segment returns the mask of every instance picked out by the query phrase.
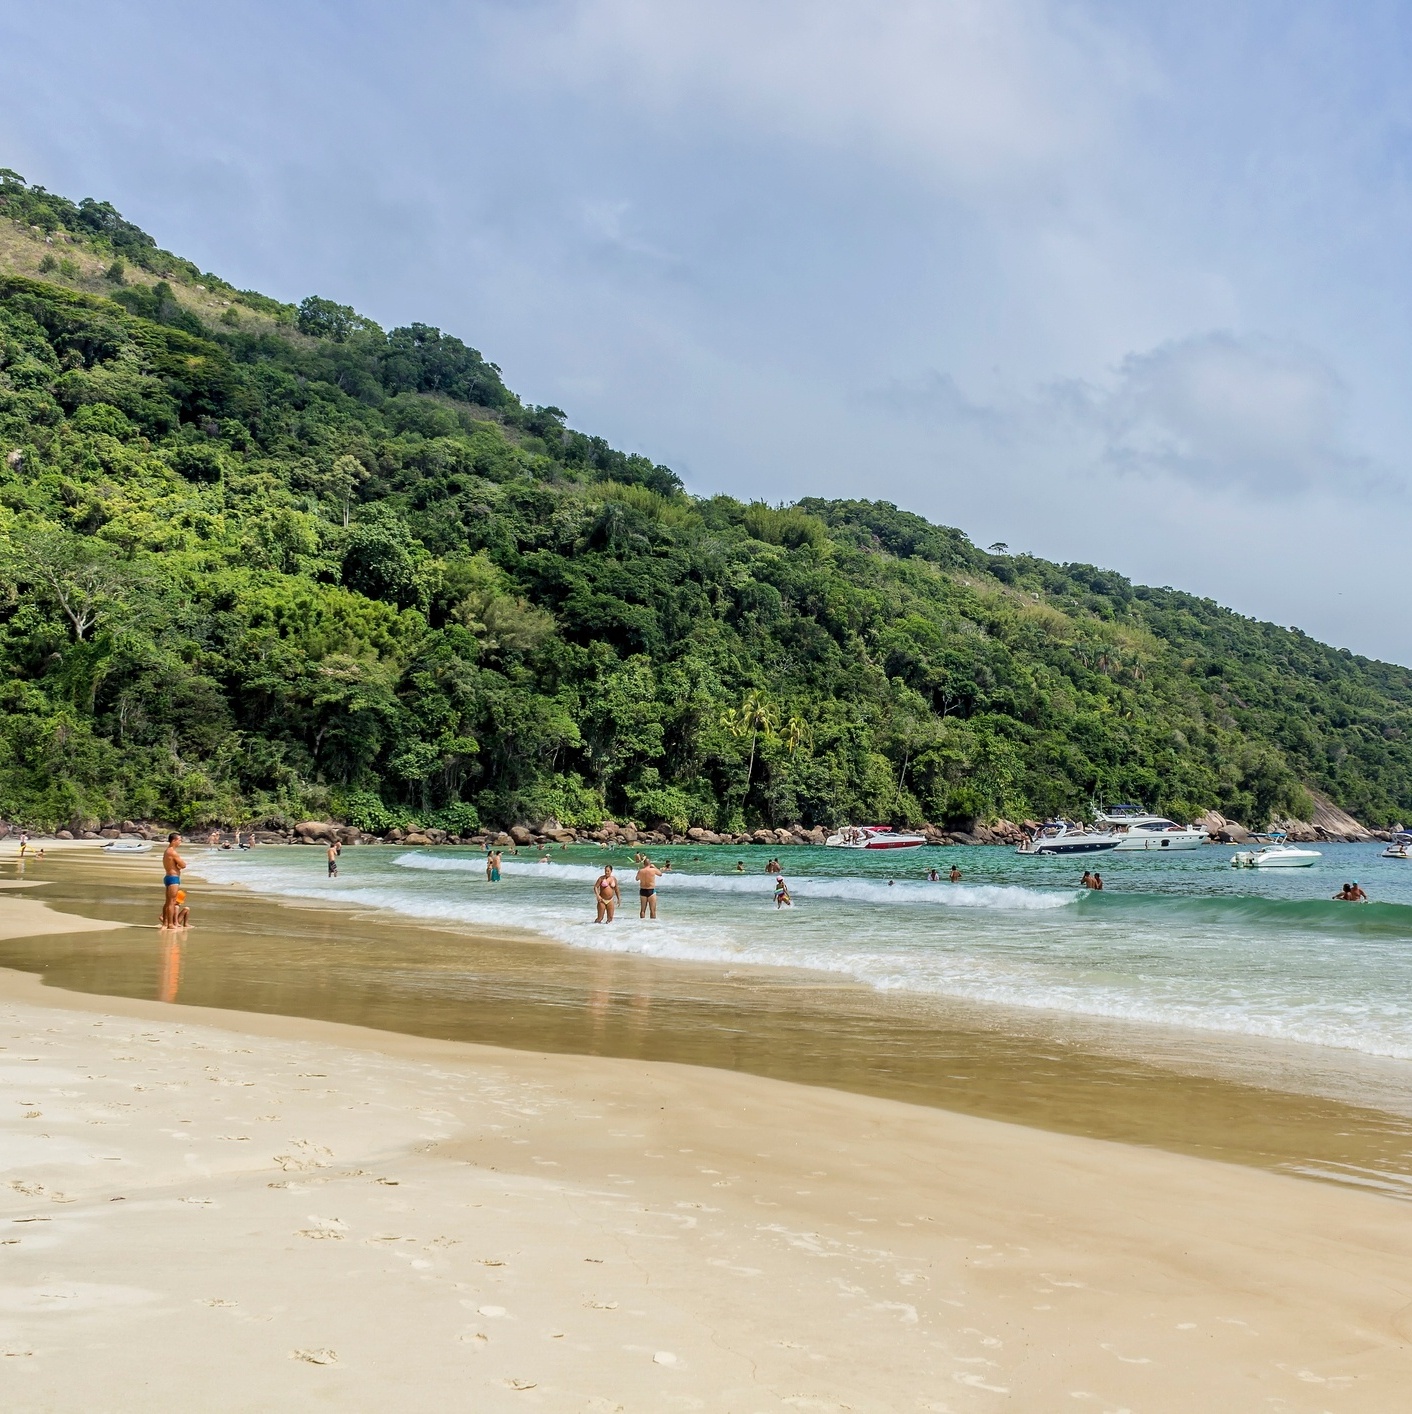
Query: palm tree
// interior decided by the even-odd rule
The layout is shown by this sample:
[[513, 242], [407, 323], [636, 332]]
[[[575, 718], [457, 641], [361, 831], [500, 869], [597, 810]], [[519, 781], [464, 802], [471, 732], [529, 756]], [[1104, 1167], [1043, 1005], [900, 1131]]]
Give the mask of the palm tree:
[[797, 716], [791, 715], [785, 725], [783, 738], [791, 756], [795, 755], [801, 745], [811, 745], [813, 740], [813, 729], [805, 720]]
[[738, 708], [729, 709], [722, 715], [722, 723], [734, 736], [741, 737], [748, 731], [751, 736], [751, 743], [745, 790], [747, 794], [753, 777], [753, 767], [759, 736], [763, 732], [768, 740], [773, 737], [779, 725], [779, 710], [756, 690], [751, 690]]

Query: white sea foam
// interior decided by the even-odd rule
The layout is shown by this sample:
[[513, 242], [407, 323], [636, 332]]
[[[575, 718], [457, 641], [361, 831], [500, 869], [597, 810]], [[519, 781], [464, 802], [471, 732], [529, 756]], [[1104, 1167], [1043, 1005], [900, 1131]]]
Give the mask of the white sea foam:
[[256, 857], [211, 856], [197, 865], [209, 878], [238, 880], [277, 894], [330, 900], [445, 925], [528, 929], [576, 948], [717, 965], [782, 967], [827, 973], [882, 990], [1305, 1043], [1412, 1061], [1412, 937], [1324, 936], [1316, 919], [1213, 921], [1158, 895], [1128, 895], [1080, 907], [1074, 889], [1038, 889], [1011, 883], [930, 884], [909, 880], [789, 874], [796, 909], [775, 911], [770, 876], [676, 872], [661, 879], [661, 921], [639, 923], [630, 870], [622, 873], [625, 906], [611, 928], [592, 924], [589, 888], [601, 865], [505, 859], [501, 886], [483, 882], [484, 860], [456, 855], [354, 851], [345, 856], [343, 879], [325, 880], [320, 855], [269, 850]]
[[[951, 885], [904, 879], [893, 883], [853, 877], [786, 875], [791, 893], [796, 899], [827, 899], [865, 903], [1018, 910], [1050, 910], [1072, 904], [1083, 896], [1076, 889], [1044, 891], [1011, 885]], [[670, 871], [659, 876], [658, 888], [672, 892], [689, 891], [767, 898], [772, 895], [774, 875], [717, 875]], [[501, 873], [531, 878], [542, 883], [579, 886], [590, 885], [603, 871], [596, 866], [506, 859], [501, 862]], [[485, 863], [481, 860], [405, 852], [392, 862], [398, 867], [429, 872], [484, 875]], [[623, 888], [633, 887], [633, 874], [625, 869], [617, 873]]]

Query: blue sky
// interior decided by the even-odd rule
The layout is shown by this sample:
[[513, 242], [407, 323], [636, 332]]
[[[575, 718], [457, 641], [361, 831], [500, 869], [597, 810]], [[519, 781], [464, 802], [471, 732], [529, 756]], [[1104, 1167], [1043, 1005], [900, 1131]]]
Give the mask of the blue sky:
[[692, 490], [780, 500], [806, 494], [879, 496], [1016, 549], [1105, 565], [1145, 582], [1174, 584], [1360, 651], [1412, 664], [1412, 622], [1400, 590], [1412, 521], [1412, 6], [1366, 3], [1100, 3], [782, 0], [524, 0], [520, 3], [129, 5], [0, 3], [0, 162], [57, 191], [108, 198], [167, 245], [236, 282], [292, 300], [313, 292], [355, 305], [386, 325], [420, 319], [456, 332], [498, 362], [522, 397], [567, 408], [572, 423], [676, 467]]

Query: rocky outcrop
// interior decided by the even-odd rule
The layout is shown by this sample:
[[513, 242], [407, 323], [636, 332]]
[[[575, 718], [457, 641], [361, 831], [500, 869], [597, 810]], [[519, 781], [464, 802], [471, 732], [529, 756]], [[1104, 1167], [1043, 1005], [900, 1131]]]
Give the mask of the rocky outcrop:
[[1227, 818], [1215, 811], [1209, 811], [1191, 821], [1194, 827], [1205, 831], [1209, 839], [1228, 844], [1243, 844], [1249, 841], [1251, 832], [1243, 825]]
[[1311, 823], [1320, 838], [1362, 842], [1375, 838], [1374, 834], [1349, 814], [1333, 803], [1327, 796], [1315, 791], [1309, 791], [1315, 804]]

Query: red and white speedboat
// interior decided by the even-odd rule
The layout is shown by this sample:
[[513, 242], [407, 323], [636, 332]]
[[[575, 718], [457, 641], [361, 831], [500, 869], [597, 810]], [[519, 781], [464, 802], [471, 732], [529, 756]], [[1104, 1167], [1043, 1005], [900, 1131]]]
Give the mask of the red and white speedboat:
[[825, 842], [830, 847], [879, 850], [916, 847], [926, 844], [926, 838], [917, 834], [897, 832], [887, 826], [876, 825], [872, 826], [846, 826], [829, 836]]

